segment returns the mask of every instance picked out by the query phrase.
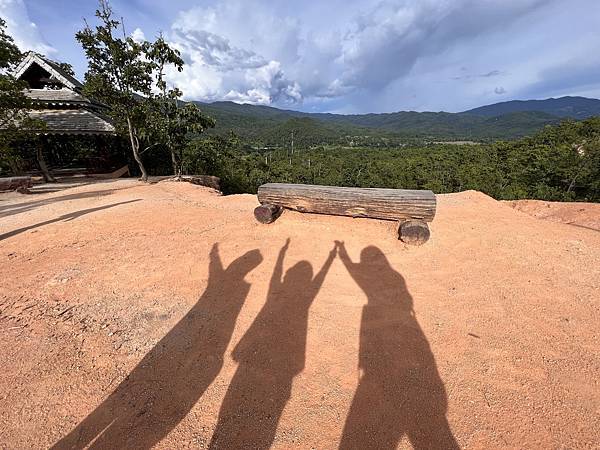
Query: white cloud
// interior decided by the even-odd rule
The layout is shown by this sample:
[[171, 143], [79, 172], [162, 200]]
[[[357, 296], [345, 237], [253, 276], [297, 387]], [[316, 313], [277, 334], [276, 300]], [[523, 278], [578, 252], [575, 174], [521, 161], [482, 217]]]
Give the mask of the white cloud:
[[[236, 40], [242, 41], [241, 36], [215, 33], [220, 29], [222, 21], [232, 19], [223, 15], [232, 14], [241, 22], [241, 15], [234, 15], [239, 9], [237, 4], [232, 3], [223, 5], [223, 10], [196, 8], [181, 14], [179, 18], [173, 25], [167, 37], [171, 44], [180, 51], [186, 65], [183, 73], [172, 70], [167, 72], [168, 81], [182, 87], [185, 99], [199, 99], [211, 101], [224, 99], [239, 102], [258, 104], [293, 104], [302, 102], [302, 90], [299, 83], [288, 78], [283, 69], [280, 60], [266, 57], [253, 48], [266, 49], [266, 42], [261, 40], [257, 33], [251, 49], [245, 46], [238, 46], [231, 41]], [[271, 54], [289, 55], [289, 43], [278, 42]], [[234, 23], [229, 29], [236, 29]]]
[[[510, 2], [495, 0], [369, 0], [340, 2], [336, 0], [326, 9], [317, 7], [317, 2], [309, 1], [301, 9], [259, 0], [222, 0], [207, 7], [197, 7], [180, 13], [168, 34], [169, 39], [181, 52], [187, 63], [183, 73], [171, 73], [170, 80], [182, 87], [185, 98], [208, 100], [228, 99], [233, 101], [266, 104], [302, 103], [304, 108], [342, 109], [347, 112], [371, 110], [384, 111], [414, 108], [455, 110], [494, 100], [494, 96], [518, 92], [524, 85], [534, 82], [538, 73], [543, 72], [553, 57], [539, 47], [539, 30], [548, 31], [539, 19], [549, 20], [539, 12], [552, 11], [557, 0], [518, 0]], [[532, 52], [542, 52], [547, 59], [534, 68], [530, 66]]]
[[131, 37], [135, 42], [140, 43], [146, 40], [146, 38], [144, 32], [138, 27], [131, 33]]
[[4, 18], [6, 22], [8, 34], [12, 36], [19, 48], [23, 51], [27, 51], [32, 50], [42, 54], [49, 55], [56, 53], [55, 49], [46, 43], [40, 33], [36, 24], [31, 21], [25, 4], [23, 0], [0, 0], [0, 16]]

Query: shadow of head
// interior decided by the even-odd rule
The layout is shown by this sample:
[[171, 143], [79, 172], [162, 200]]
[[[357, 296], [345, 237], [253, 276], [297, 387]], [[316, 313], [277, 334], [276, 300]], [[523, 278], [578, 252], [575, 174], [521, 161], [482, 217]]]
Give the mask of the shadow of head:
[[391, 268], [387, 259], [384, 253], [378, 248], [374, 246], [369, 246], [364, 248], [361, 252], [360, 259], [361, 264], [368, 266], [374, 266], [383, 265]]
[[[283, 282], [286, 284], [291, 283], [306, 283], [305, 286], [307, 286], [312, 280], [313, 276], [313, 272], [312, 265], [307, 261], [300, 261], [286, 271]], [[298, 286], [302, 286], [301, 284]]]
[[394, 304], [398, 305], [402, 304], [405, 307], [412, 308], [412, 298], [408, 292], [404, 277], [392, 267], [386, 256], [378, 247], [372, 246], [368, 246], [361, 251], [360, 260], [360, 274], [363, 282], [362, 287], [367, 289], [366, 290], [370, 304], [390, 305]]
[[263, 260], [263, 256], [257, 248], [253, 250], [249, 251], [231, 263], [227, 270], [232, 275], [236, 278], [244, 278], [245, 276], [259, 265], [260, 265]]

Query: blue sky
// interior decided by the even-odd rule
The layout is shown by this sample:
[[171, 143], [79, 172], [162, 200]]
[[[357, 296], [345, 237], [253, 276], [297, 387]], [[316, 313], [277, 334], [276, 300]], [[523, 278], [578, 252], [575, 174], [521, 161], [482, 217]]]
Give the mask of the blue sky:
[[[182, 90], [186, 99], [209, 101], [224, 100], [262, 104], [307, 111], [325, 111], [346, 113], [387, 112], [402, 110], [433, 111], [460, 111], [485, 104], [514, 99], [547, 98], [573, 94], [600, 98], [600, 0], [306, 0], [299, 2], [280, 0], [112, 0], [111, 5], [118, 15], [124, 17], [128, 32], [151, 39], [162, 30], [172, 45], [180, 50], [186, 62], [184, 72], [170, 74], [170, 81]], [[83, 24], [83, 17], [94, 22], [95, 0], [0, 0], [0, 15], [7, 20], [9, 29], [23, 49], [35, 49], [54, 59], [71, 62], [80, 78], [85, 71], [85, 59], [73, 35]]]

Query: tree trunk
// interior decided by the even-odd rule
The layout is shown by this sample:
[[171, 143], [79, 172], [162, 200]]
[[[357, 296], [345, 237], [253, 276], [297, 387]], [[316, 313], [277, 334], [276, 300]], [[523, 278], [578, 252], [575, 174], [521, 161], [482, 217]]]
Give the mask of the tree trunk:
[[571, 181], [568, 188], [566, 192], [569, 193], [572, 191], [575, 186], [576, 179], [578, 175], [575, 175]]
[[142, 174], [141, 180], [145, 182], [148, 180], [148, 175], [142, 161], [141, 155], [139, 151], [139, 143], [136, 139], [130, 117], [128, 115], [127, 120], [128, 128], [131, 146], [134, 157], [139, 167]]
[[436, 211], [436, 199], [433, 192], [425, 190], [413, 190], [339, 187], [293, 184], [268, 183], [258, 187], [258, 199], [261, 204], [270, 204], [305, 212], [358, 217], [365, 217], [388, 220], [417, 219], [425, 221], [432, 221]]
[[173, 173], [175, 177], [181, 177], [181, 172], [180, 166], [178, 163], [177, 157], [175, 151], [172, 149], [170, 149], [172, 164], [173, 169]]
[[21, 167], [17, 164], [15, 160], [11, 158], [8, 161], [10, 168], [10, 169], [12, 173], [17, 175], [21, 173], [22, 172]]
[[42, 142], [38, 142], [36, 150], [36, 158], [41, 171], [45, 182], [56, 182], [56, 179], [52, 175], [49, 170], [46, 164], [43, 153], [43, 146]]

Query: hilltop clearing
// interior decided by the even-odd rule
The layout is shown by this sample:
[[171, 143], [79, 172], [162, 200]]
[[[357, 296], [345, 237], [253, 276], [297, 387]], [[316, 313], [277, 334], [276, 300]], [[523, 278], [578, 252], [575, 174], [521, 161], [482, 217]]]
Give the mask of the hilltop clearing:
[[272, 225], [259, 225], [254, 219], [255, 195], [222, 196], [212, 190], [183, 183], [142, 184], [132, 180], [120, 180], [38, 195], [0, 197], [0, 408], [0, 443], [8, 448], [80, 447], [94, 442], [98, 447], [207, 447], [223, 448], [251, 440], [278, 448], [336, 448], [340, 442], [365, 448], [392, 445], [448, 448], [454, 439], [462, 448], [593, 448], [599, 432], [600, 324], [600, 232], [591, 228], [599, 219], [597, 206], [583, 203], [559, 205], [578, 226], [535, 218], [476, 191], [438, 196], [438, 213], [431, 225], [432, 239], [423, 247], [409, 247], [396, 240], [394, 222], [303, 214], [287, 211]]

